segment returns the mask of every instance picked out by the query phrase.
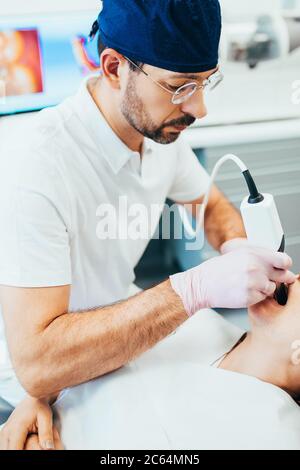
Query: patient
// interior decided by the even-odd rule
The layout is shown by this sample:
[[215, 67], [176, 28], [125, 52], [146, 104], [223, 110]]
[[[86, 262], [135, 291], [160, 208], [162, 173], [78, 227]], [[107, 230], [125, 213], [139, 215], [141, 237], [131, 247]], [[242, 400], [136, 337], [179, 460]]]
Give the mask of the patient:
[[251, 325], [251, 329], [247, 334], [244, 340], [224, 358], [219, 367], [228, 370], [254, 376], [264, 381], [275, 385], [283, 389], [295, 399], [300, 401], [300, 276], [297, 282], [290, 287], [288, 304], [284, 307], [280, 306], [276, 301], [271, 298], [248, 309]]
[[[248, 334], [229, 323], [212, 310], [202, 310], [152, 349], [122, 368], [93, 381], [72, 388], [53, 407], [64, 446], [68, 449], [263, 449], [300, 449], [300, 408], [296, 402], [300, 394], [300, 279], [290, 287], [288, 304], [282, 308], [271, 298], [249, 309], [251, 328]], [[14, 431], [21, 427], [17, 407], [14, 413]]]

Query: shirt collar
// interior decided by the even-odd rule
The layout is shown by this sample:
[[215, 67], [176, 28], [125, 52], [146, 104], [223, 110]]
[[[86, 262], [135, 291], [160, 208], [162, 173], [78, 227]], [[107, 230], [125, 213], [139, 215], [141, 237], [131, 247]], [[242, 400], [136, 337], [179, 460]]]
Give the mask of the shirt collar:
[[[96, 144], [97, 147], [101, 149], [104, 157], [107, 161], [114, 173], [117, 174], [127, 163], [131, 158], [139, 156], [140, 158], [140, 154], [129, 149], [116, 134], [112, 129], [99, 109], [93, 99], [87, 87], [88, 79], [85, 79], [82, 83], [77, 93], [72, 99], [73, 104], [77, 113]], [[153, 149], [153, 143], [149, 138], [144, 138], [143, 149], [142, 154], [143, 158], [147, 155], [152, 153]]]

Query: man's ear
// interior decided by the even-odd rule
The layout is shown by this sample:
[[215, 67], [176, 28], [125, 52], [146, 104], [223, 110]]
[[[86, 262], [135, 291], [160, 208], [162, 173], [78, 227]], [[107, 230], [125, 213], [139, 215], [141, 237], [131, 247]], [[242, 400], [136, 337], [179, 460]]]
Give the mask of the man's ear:
[[107, 48], [102, 52], [100, 61], [101, 63], [102, 75], [109, 81], [113, 88], [119, 89], [120, 83], [121, 72], [126, 63], [126, 59], [123, 56], [113, 49]]

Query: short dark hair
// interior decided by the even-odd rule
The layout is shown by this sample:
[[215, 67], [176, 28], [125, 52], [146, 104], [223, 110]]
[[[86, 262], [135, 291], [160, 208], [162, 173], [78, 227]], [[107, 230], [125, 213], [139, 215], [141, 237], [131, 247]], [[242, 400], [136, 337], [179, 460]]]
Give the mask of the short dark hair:
[[[103, 42], [101, 37], [99, 33], [97, 43], [99, 57], [100, 57], [102, 53], [107, 47]], [[129, 63], [128, 61], [130, 70], [135, 72], [140, 73], [140, 70], [136, 67], [130, 62]], [[144, 64], [135, 60], [130, 57], [130, 60], [139, 67], [142, 67]]]

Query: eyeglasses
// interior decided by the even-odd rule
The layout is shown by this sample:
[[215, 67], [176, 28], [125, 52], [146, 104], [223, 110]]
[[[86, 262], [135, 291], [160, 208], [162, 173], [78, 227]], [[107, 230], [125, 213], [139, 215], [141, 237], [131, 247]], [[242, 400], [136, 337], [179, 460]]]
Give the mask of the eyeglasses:
[[212, 91], [223, 81], [224, 77], [222, 73], [218, 70], [209, 77], [203, 81], [201, 85], [195, 82], [188, 83], [180, 87], [174, 92], [173, 92], [151, 77], [151, 75], [146, 72], [139, 66], [130, 59], [128, 57], [124, 56], [127, 61], [128, 61], [138, 69], [145, 75], [154, 83], [167, 92], [172, 95], [171, 102], [175, 105], [181, 104], [186, 101], [193, 96], [195, 92], [201, 89], [206, 90]]

